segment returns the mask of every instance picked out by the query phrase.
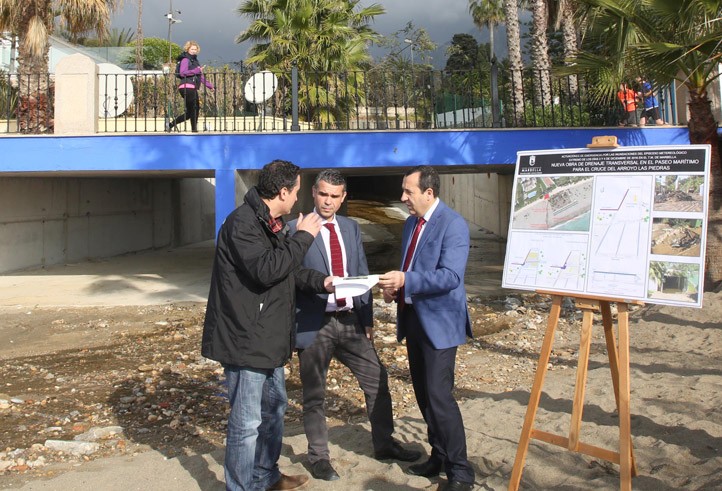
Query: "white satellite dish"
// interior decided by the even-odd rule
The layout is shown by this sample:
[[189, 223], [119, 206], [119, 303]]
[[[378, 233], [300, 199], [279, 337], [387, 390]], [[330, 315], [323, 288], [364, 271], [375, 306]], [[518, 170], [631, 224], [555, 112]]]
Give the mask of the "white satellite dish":
[[122, 115], [133, 102], [133, 87], [131, 78], [129, 74], [117, 65], [109, 63], [98, 63], [99, 79], [99, 117], [116, 117]]
[[260, 104], [271, 98], [276, 90], [278, 83], [277, 77], [271, 71], [263, 71], [253, 75], [246, 83], [244, 87], [244, 96], [247, 101], [256, 104]]

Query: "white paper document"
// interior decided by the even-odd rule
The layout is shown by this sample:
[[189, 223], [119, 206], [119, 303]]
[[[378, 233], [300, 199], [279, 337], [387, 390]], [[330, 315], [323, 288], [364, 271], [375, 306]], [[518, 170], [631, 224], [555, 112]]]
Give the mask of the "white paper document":
[[336, 288], [336, 292], [335, 294], [337, 298], [347, 298], [362, 295], [378, 283], [379, 275], [369, 275], [367, 276], [360, 276], [340, 278], [335, 278], [333, 284]]

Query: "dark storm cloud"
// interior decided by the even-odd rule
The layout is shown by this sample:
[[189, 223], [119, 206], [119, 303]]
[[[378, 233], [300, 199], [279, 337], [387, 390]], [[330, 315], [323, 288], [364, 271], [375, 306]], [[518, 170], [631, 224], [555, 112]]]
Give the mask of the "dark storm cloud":
[[[171, 35], [173, 42], [182, 45], [186, 40], [195, 39], [201, 46], [202, 52], [200, 57], [203, 63], [228, 63], [244, 59], [249, 46], [236, 44], [235, 37], [248, 26], [248, 21], [235, 12], [241, 0], [173, 0], [173, 9], [182, 12], [173, 16], [183, 21], [172, 26]], [[401, 29], [411, 20], [416, 27], [424, 27], [439, 48], [434, 55], [434, 65], [443, 67], [445, 50], [455, 33], [470, 33], [479, 39], [479, 32], [469, 17], [467, 0], [394, 0], [379, 3], [386, 9], [386, 14], [379, 16], [371, 26], [380, 34], [388, 36]], [[145, 37], [168, 38], [168, 21], [166, 16], [170, 8], [170, 0], [144, 0], [143, 5], [143, 33]], [[123, 9], [113, 17], [113, 28], [129, 28], [135, 31], [137, 27], [137, 0], [126, 0]], [[372, 3], [364, 0], [363, 4], [368, 5]], [[378, 56], [383, 53], [373, 53]]]

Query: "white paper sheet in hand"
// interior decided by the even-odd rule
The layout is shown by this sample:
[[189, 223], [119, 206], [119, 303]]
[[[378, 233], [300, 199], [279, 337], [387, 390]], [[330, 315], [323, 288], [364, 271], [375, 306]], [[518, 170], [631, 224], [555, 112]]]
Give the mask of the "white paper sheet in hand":
[[379, 275], [369, 275], [367, 276], [360, 276], [340, 278], [334, 279], [333, 284], [336, 288], [336, 298], [346, 298], [361, 295], [378, 283]]

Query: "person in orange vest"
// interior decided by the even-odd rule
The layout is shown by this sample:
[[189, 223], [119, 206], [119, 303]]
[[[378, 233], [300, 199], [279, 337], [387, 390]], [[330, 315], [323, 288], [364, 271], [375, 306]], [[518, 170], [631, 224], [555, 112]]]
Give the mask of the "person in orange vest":
[[623, 82], [624, 83], [620, 83], [619, 90], [617, 93], [617, 99], [621, 102], [622, 108], [620, 118], [619, 126], [637, 126], [636, 109], [637, 111], [636, 95], [635, 91], [628, 86], [628, 84]]

